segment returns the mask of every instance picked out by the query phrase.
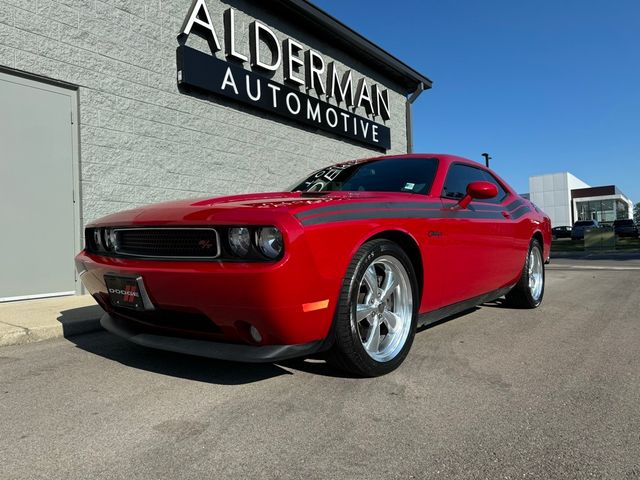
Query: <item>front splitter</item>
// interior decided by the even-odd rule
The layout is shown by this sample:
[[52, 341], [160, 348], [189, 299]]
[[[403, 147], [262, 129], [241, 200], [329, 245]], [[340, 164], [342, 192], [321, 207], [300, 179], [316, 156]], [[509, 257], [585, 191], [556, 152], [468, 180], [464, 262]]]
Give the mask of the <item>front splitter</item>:
[[254, 346], [198, 340], [140, 332], [133, 328], [124, 321], [119, 320], [106, 313], [100, 320], [101, 325], [108, 331], [136, 344], [150, 348], [215, 359], [251, 363], [266, 363], [307, 356], [317, 353], [323, 349], [324, 341], [320, 340], [303, 344]]

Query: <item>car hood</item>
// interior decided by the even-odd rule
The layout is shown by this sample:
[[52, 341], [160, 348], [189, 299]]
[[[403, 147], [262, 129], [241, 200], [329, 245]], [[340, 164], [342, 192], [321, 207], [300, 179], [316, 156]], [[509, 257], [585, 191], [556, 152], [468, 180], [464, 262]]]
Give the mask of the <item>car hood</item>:
[[404, 198], [414, 196], [410, 194], [399, 194], [380, 192], [320, 192], [314, 193], [292, 192], [249, 194], [212, 198], [181, 200], [150, 205], [124, 211], [103, 217], [88, 226], [96, 226], [193, 224], [229, 222], [234, 223], [245, 221], [253, 222], [274, 221], [283, 215], [290, 216], [321, 206], [363, 201], [374, 199], [378, 201], [392, 200], [400, 196]]

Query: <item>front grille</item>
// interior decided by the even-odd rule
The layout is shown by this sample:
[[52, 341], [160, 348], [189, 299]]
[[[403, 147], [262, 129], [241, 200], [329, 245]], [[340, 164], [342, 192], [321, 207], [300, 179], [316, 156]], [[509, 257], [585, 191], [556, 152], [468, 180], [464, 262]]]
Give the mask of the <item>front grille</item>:
[[143, 257], [195, 259], [210, 259], [217, 258], [220, 254], [220, 245], [218, 233], [213, 228], [133, 228], [129, 229], [115, 229], [116, 241], [115, 254]]

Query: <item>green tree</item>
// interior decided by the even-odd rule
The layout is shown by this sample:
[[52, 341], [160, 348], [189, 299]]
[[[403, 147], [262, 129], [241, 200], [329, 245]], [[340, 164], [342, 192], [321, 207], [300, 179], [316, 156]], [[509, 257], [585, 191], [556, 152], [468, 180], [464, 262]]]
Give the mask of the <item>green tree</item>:
[[636, 222], [636, 223], [640, 223], [640, 202], [636, 204], [634, 210], [634, 218]]

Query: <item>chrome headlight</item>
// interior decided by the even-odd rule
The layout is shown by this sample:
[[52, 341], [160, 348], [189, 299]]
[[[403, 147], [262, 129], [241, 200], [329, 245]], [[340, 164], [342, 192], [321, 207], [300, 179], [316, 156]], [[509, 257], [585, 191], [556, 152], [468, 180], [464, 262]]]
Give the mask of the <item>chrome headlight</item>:
[[283, 241], [281, 232], [275, 227], [265, 227], [259, 229], [256, 235], [257, 241], [257, 245], [261, 252], [267, 257], [271, 259], [275, 259], [282, 253], [283, 247]]
[[94, 244], [96, 248], [98, 251], [102, 249], [103, 249], [102, 232], [100, 228], [97, 228], [93, 229], [93, 238]]
[[249, 252], [251, 244], [251, 240], [250, 233], [248, 228], [242, 227], [229, 228], [228, 235], [229, 244], [233, 253], [238, 256], [242, 257], [246, 256]]
[[116, 239], [115, 230], [111, 228], [108, 228], [104, 230], [104, 244], [107, 250], [114, 250], [116, 246]]
[[117, 250], [118, 246], [117, 236], [116, 231], [115, 229], [110, 229], [108, 232], [109, 242], [114, 250]]

